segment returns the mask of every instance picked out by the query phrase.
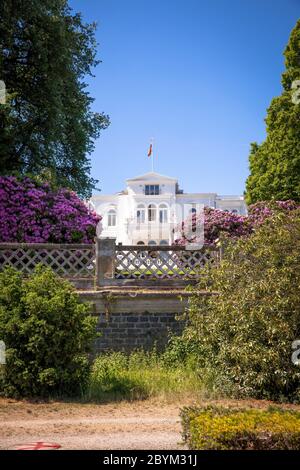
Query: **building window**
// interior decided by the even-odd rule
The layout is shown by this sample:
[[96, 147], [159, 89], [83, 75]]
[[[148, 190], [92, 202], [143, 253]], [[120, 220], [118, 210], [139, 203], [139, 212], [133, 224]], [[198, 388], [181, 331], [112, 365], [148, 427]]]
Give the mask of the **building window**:
[[116, 226], [116, 212], [114, 210], [110, 210], [108, 213], [107, 220], [107, 224], [109, 227]]
[[159, 208], [159, 222], [162, 223], [167, 223], [168, 221], [168, 208], [165, 204], [161, 204]]
[[196, 226], [197, 224], [196, 219], [197, 211], [195, 207], [192, 207], [189, 211], [192, 221], [192, 232], [196, 232]]
[[148, 221], [151, 222], [156, 220], [156, 206], [152, 204], [151, 203], [148, 207]]
[[148, 245], [153, 245], [151, 246], [156, 245], [157, 245], [156, 241], [152, 240], [151, 239], [148, 243]]
[[233, 212], [231, 213], [238, 214], [238, 210], [237, 209], [233, 209], [232, 211]]
[[166, 240], [161, 240], [159, 244], [162, 246], [167, 245], [169, 245], [168, 241]]
[[138, 241], [137, 244], [138, 245], [144, 245], [146, 244], [142, 241]]
[[145, 207], [142, 205], [138, 205], [137, 210], [137, 222], [138, 224], [146, 222], [145, 221]]
[[159, 185], [145, 185], [145, 195], [159, 195], [160, 193], [160, 189]]

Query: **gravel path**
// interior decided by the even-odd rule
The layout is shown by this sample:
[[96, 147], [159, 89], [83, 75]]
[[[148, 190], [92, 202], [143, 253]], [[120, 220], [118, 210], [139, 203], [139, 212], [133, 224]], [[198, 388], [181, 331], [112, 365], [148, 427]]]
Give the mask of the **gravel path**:
[[[0, 449], [14, 449], [20, 445], [39, 441], [59, 443], [62, 449], [128, 450], [145, 450], [149, 449], [166, 450], [179, 450], [185, 448], [181, 440], [181, 428], [179, 416], [180, 409], [186, 405], [196, 404], [192, 397], [177, 403], [168, 403], [156, 400], [148, 400], [132, 402], [118, 402], [107, 404], [90, 404], [57, 402], [45, 403], [0, 399]], [[266, 408], [275, 403], [261, 400], [228, 400], [202, 401], [202, 405], [215, 403], [233, 407], [245, 407]], [[300, 410], [300, 405], [285, 405], [284, 408]]]
[[150, 401], [146, 401], [130, 403], [124, 402], [100, 405], [65, 403], [32, 403], [7, 400], [0, 400], [0, 449], [13, 449], [21, 445], [36, 441], [55, 442], [61, 445], [63, 449], [101, 449], [105, 450], [148, 449], [183, 449], [184, 447], [181, 441], [181, 429], [179, 417], [180, 404], [167, 404]]

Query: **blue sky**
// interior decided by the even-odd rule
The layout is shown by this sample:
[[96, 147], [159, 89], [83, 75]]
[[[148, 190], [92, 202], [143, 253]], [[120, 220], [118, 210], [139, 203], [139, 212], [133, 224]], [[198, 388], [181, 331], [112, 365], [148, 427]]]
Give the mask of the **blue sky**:
[[264, 118], [271, 99], [281, 92], [281, 74], [284, 68], [283, 52], [291, 31], [300, 15], [300, 0], [70, 0], [70, 5], [77, 11], [81, 11], [85, 20], [97, 22], [98, 57], [103, 61], [95, 70], [95, 78], [88, 80], [90, 94], [95, 98], [94, 109], [110, 115], [111, 125], [102, 133], [92, 157], [92, 176], [98, 179], [102, 193], [112, 193], [124, 188], [124, 179], [152, 170], [147, 154], [150, 138], [154, 136], [154, 170], [163, 174], [178, 177], [182, 188], [188, 192], [217, 192], [221, 194], [238, 194], [243, 192], [248, 171], [248, 160], [250, 141], [263, 141], [265, 134]]

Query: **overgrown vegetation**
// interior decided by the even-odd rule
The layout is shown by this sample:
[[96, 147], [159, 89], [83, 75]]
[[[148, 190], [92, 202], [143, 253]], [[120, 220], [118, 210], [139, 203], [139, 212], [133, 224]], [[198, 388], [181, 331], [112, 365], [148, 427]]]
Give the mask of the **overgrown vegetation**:
[[199, 450], [297, 450], [300, 448], [300, 413], [295, 411], [279, 409], [278, 407], [265, 410], [255, 409], [232, 409], [219, 406], [210, 406], [202, 408], [184, 408], [181, 413], [183, 428], [183, 436], [185, 441], [190, 449]]
[[[38, 268], [32, 278], [24, 279], [16, 271], [9, 269], [0, 274], [0, 338], [5, 341], [7, 348], [7, 364], [3, 389], [7, 396], [41, 396], [75, 394], [89, 400], [140, 399], [158, 396], [177, 398], [187, 397], [222, 396], [250, 397], [280, 401], [300, 402], [300, 368], [292, 362], [292, 344], [300, 335], [300, 210], [291, 208], [287, 211], [276, 211], [254, 229], [251, 235], [234, 242], [226, 238], [226, 249], [220, 266], [207, 272], [195, 291], [186, 314], [188, 323], [181, 337], [172, 337], [164, 353], [136, 351], [128, 355], [121, 353], [102, 354], [95, 360], [90, 373], [87, 353], [95, 335], [95, 321], [88, 315], [88, 306], [81, 304], [71, 285], [56, 276], [48, 269]], [[199, 287], [212, 295], [198, 295]]]
[[51, 270], [38, 266], [31, 277], [27, 279], [22, 278], [21, 274], [11, 268], [6, 268], [0, 275], [0, 337], [6, 344], [6, 362], [1, 393], [13, 397], [43, 397], [81, 394], [86, 386], [89, 376], [89, 362], [87, 354], [95, 336], [96, 319], [89, 314], [89, 306], [81, 303], [71, 284], [55, 275]]
[[205, 392], [202, 385], [202, 380], [195, 369], [192, 359], [183, 362], [171, 356], [172, 347], [170, 346], [165, 353], [158, 354], [155, 348], [151, 351], [147, 352], [142, 350], [135, 351], [128, 355], [120, 352], [114, 352], [100, 355], [96, 358], [92, 368], [88, 391], [85, 397], [89, 400], [99, 401], [125, 399], [131, 400], [157, 397], [176, 400], [176, 398], [191, 397], [198, 398], [202, 397]]
[[190, 323], [180, 340], [194, 350], [198, 359], [198, 370], [204, 370], [206, 378], [212, 387], [225, 393], [243, 397], [248, 396], [279, 401], [289, 401], [300, 402], [300, 367], [293, 364], [291, 357], [293, 340], [299, 339], [300, 329], [300, 298], [299, 294], [300, 276], [300, 211], [296, 210], [285, 214], [276, 214], [257, 229], [249, 238], [233, 243], [229, 242], [220, 267], [209, 271], [200, 286], [210, 292], [218, 291], [219, 295], [203, 296], [195, 292], [188, 312]]

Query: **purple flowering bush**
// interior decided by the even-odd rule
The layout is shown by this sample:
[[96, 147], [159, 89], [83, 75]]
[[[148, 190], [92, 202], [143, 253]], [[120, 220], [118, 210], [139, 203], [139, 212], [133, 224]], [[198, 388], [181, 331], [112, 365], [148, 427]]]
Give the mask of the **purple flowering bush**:
[[284, 201], [278, 201], [258, 202], [254, 204], [249, 206], [248, 213], [248, 218], [253, 227], [258, 226], [265, 222], [265, 220], [279, 212], [288, 213], [292, 211], [296, 210], [300, 208], [300, 204], [292, 200], [288, 200]]
[[[287, 213], [300, 208], [299, 204], [291, 200], [285, 201], [275, 201], [259, 202], [248, 207], [248, 216], [242, 216], [234, 213], [206, 207], [204, 209], [204, 244], [210, 246], [214, 246], [216, 242], [221, 236], [227, 236], [231, 238], [238, 238], [249, 235], [258, 227], [275, 214], [280, 212]], [[185, 245], [186, 243], [197, 242], [197, 238], [187, 236], [192, 231], [187, 229], [187, 227], [198, 227], [202, 222], [202, 217], [196, 214], [192, 214], [189, 218], [184, 221], [179, 228], [180, 236], [175, 242], [176, 244]]]
[[[248, 221], [246, 216], [242, 216], [237, 214], [207, 207], [204, 207], [204, 241], [205, 245], [213, 246], [222, 233], [227, 234], [231, 237], [238, 237], [249, 234], [251, 232], [252, 228]], [[181, 236], [174, 242], [177, 244], [184, 245], [187, 243], [196, 242], [198, 241], [196, 237], [188, 238], [187, 232], [188, 233], [192, 232], [185, 229], [188, 227], [196, 227], [200, 224], [202, 224], [203, 218], [197, 214], [193, 213], [187, 220], [183, 221], [180, 228]]]
[[90, 211], [74, 192], [62, 188], [54, 190], [49, 183], [40, 183], [27, 177], [21, 179], [13, 176], [0, 177], [0, 242], [47, 243], [91, 243], [95, 237], [97, 224], [102, 218], [95, 213]]

